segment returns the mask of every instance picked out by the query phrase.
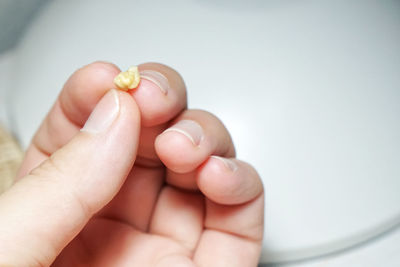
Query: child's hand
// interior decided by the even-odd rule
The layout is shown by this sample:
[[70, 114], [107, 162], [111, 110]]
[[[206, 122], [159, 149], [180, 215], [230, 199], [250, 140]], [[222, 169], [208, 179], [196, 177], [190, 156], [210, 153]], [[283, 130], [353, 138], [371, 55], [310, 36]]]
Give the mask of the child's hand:
[[57, 266], [256, 266], [260, 252], [263, 229], [263, 188], [259, 177], [254, 169], [243, 161], [236, 160], [232, 141], [223, 124], [211, 114], [204, 111], [186, 109], [186, 95], [185, 86], [179, 74], [164, 65], [156, 64], [145, 64], [138, 67], [143, 74], [139, 87], [129, 93], [109, 89], [114, 88], [113, 79], [120, 71], [112, 64], [97, 62], [84, 67], [73, 74], [66, 83], [59, 97], [35, 136], [28, 150], [19, 174], [20, 180], [0, 197], [0, 266], [46, 266], [53, 263]]

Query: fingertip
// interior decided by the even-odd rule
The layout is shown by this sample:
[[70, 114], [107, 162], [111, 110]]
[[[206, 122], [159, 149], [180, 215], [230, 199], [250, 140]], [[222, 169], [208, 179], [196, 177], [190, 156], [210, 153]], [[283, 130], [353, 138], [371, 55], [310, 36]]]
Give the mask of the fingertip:
[[141, 80], [137, 88], [129, 91], [137, 102], [139, 107], [142, 112], [142, 125], [145, 127], [151, 127], [168, 121], [174, 117], [186, 107], [186, 90], [184, 82], [178, 72], [167, 66], [159, 63], [146, 63], [138, 66]]
[[180, 89], [180, 93], [184, 94], [186, 96], [185, 84], [183, 79], [179, 72], [170, 66], [161, 63], [155, 62], [145, 62], [147, 63], [140, 64], [139, 67], [140, 70], [154, 70], [159, 72], [167, 77], [169, 77], [170, 76], [174, 78], [171, 80], [172, 85], [175, 86]]
[[184, 173], [189, 172], [198, 167], [203, 161], [207, 156], [207, 151], [202, 150], [199, 146], [195, 145], [186, 135], [181, 132], [169, 130], [166, 130], [160, 135], [156, 138], [155, 143], [155, 148], [156, 152], [160, 159], [168, 168], [174, 172], [179, 173]]
[[217, 203], [226, 204], [231, 204], [236, 200], [231, 198], [232, 196], [241, 194], [235, 191], [241, 190], [238, 179], [232, 179], [232, 177], [235, 177], [234, 173], [237, 169], [237, 165], [231, 160], [220, 158], [222, 157], [211, 156], [201, 167], [198, 172], [197, 177], [197, 184], [200, 190], [210, 199]]
[[97, 70], [95, 69], [104, 70], [108, 70], [111, 72], [118, 72], [119, 74], [120, 70], [119, 67], [113, 63], [107, 61], [97, 60], [82, 67], [81, 69], [86, 69]]
[[82, 126], [97, 103], [108, 90], [115, 87], [113, 83], [113, 79], [120, 71], [118, 67], [112, 63], [101, 61], [96, 61], [81, 68], [72, 74], [65, 84], [59, 98], [61, 107], [63, 111], [70, 121], [78, 125]]
[[189, 110], [182, 113], [178, 118], [173, 121], [173, 124], [157, 137], [155, 144], [156, 153], [164, 164], [175, 173], [183, 173], [193, 171], [198, 167], [212, 155], [230, 156], [234, 156], [234, 148], [229, 134], [223, 124], [214, 116], [206, 112], [199, 110]]
[[217, 203], [227, 205], [231, 205], [242, 204], [255, 198], [262, 193], [263, 187], [261, 180], [253, 167], [246, 163], [232, 158], [226, 158], [214, 156], [211, 156], [199, 169], [197, 176], [197, 184], [199, 188], [208, 198]]
[[139, 107], [142, 112], [142, 125], [145, 127], [150, 127], [167, 122], [169, 120], [177, 114], [184, 108], [180, 105], [175, 93], [171, 92], [171, 89], [168, 89], [170, 93], [165, 93], [153, 82], [145, 79], [141, 79], [139, 85], [136, 89], [128, 91], [135, 100]]

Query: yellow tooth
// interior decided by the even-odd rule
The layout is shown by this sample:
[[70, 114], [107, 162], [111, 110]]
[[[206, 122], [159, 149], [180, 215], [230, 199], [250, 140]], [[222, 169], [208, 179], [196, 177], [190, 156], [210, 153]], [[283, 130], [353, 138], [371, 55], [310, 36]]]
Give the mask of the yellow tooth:
[[114, 83], [119, 89], [127, 91], [127, 90], [136, 88], [139, 84], [140, 80], [140, 75], [137, 66], [131, 66], [128, 70], [120, 73], [114, 78]]

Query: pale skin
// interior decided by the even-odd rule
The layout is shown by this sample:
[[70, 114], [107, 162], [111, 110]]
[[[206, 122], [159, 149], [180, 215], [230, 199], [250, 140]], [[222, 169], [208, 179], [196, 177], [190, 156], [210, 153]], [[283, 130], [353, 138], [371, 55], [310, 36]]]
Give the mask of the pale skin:
[[[163, 74], [168, 80], [170, 87], [166, 95], [149, 83], [141, 82], [138, 88], [128, 92], [120, 91], [109, 92], [109, 88], [114, 88], [113, 79], [120, 71], [114, 64], [96, 61], [76, 71], [65, 84], [57, 100], [32, 140], [18, 175], [18, 181], [0, 197], [0, 266], [175, 266], [179, 267], [200, 266], [256, 266], [260, 255], [263, 232], [264, 204], [263, 186], [257, 172], [249, 164], [235, 158], [235, 150], [228, 131], [218, 118], [205, 111], [187, 109], [185, 86], [181, 77], [176, 71], [162, 64], [150, 63], [139, 65], [139, 70], [153, 70]], [[106, 103], [107, 96], [117, 96], [119, 108], [118, 114], [108, 127], [99, 132], [81, 130], [90, 115], [100, 100]], [[195, 143], [183, 133], [173, 129], [165, 131], [181, 120], [195, 122], [201, 130]]]

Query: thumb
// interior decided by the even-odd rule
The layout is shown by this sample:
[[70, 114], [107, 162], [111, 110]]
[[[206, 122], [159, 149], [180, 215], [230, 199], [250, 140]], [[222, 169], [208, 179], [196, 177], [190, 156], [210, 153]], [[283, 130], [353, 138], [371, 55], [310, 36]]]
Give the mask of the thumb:
[[93, 111], [85, 125], [75, 137], [29, 174], [20, 180], [0, 197], [0, 264], [16, 266], [49, 265], [61, 251], [79, 232], [93, 215], [110, 201], [120, 189], [135, 160], [138, 143], [140, 127], [140, 115], [137, 107], [132, 97], [124, 92], [111, 90], [102, 98]]

